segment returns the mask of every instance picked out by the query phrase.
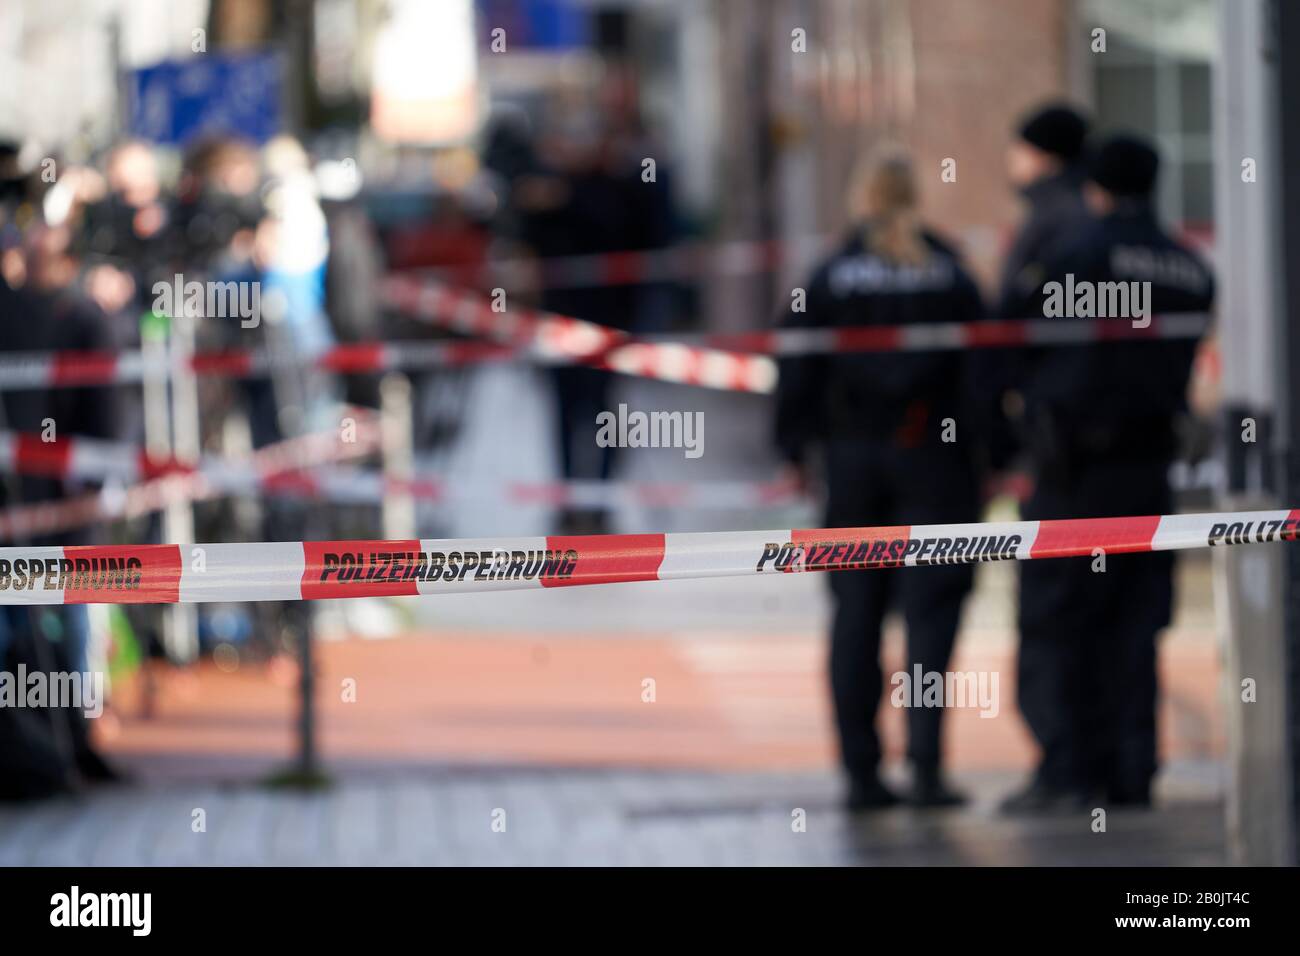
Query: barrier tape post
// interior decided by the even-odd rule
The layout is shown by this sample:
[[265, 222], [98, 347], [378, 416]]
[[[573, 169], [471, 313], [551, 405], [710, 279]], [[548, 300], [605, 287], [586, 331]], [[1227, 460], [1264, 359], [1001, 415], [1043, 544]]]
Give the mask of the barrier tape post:
[[1300, 520], [1298, 510], [941, 525], [671, 534], [525, 537], [477, 540], [316, 541], [194, 545], [204, 560], [196, 562], [177, 545], [0, 548], [0, 603], [28, 605], [71, 603], [197, 603], [215, 601], [286, 601], [487, 591], [824, 570], [848, 570], [1043, 559], [1200, 548], [1295, 540]]
[[[142, 399], [145, 446], [148, 454], [156, 460], [170, 459], [172, 455], [170, 416], [171, 408], [168, 396], [167, 339], [167, 319], [147, 310], [140, 316]], [[147, 658], [142, 666], [142, 717], [152, 719], [157, 710], [158, 691], [155, 670]], [[177, 643], [174, 634], [177, 622], [173, 614], [163, 615], [160, 637], [164, 647], [171, 648]], [[169, 496], [160, 509], [165, 513], [173, 506]]]
[[385, 535], [391, 538], [412, 538], [416, 532], [416, 504], [413, 492], [414, 453], [413, 440], [412, 388], [410, 380], [400, 373], [389, 373], [380, 383], [382, 449], [383, 463], [382, 528]]
[[[186, 308], [178, 308], [168, 325], [170, 332], [169, 349], [182, 360], [169, 360], [172, 453], [178, 461], [191, 466], [198, 462], [201, 451], [198, 381], [187, 361], [194, 351], [196, 337], [195, 318]], [[164, 637], [173, 661], [185, 664], [195, 663], [199, 656], [198, 616], [192, 609], [172, 608], [164, 627]], [[190, 545], [195, 539], [193, 500], [185, 496], [175, 496], [164, 512], [164, 531], [170, 541]]]

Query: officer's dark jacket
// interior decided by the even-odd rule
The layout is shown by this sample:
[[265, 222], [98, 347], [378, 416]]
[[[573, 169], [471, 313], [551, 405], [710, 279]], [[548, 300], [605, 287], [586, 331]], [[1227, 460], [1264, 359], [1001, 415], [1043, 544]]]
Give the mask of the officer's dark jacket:
[[[1019, 319], [1035, 317], [1039, 293], [1047, 275], [1046, 257], [1063, 243], [1071, 241], [1090, 221], [1082, 196], [1083, 171], [1076, 163], [1053, 175], [1041, 178], [1021, 191], [1028, 204], [1028, 213], [1007, 254], [993, 315], [999, 319]], [[970, 375], [978, 387], [972, 393], [968, 416], [982, 440], [990, 467], [1002, 470], [1012, 462], [1021, 444], [1021, 437], [1003, 412], [1003, 397], [1011, 383], [1018, 380], [1023, 356], [1005, 349], [983, 349], [970, 356]]]
[[1000, 318], [1022, 318], [1045, 279], [1044, 256], [1087, 224], [1089, 218], [1082, 197], [1082, 171], [1076, 166], [1070, 166], [1059, 173], [1041, 179], [1022, 190], [1030, 210], [1007, 254], [995, 314]]
[[[1037, 443], [1040, 460], [1044, 451], [1073, 451], [1075, 459], [1147, 459], [1171, 457], [1175, 452], [1174, 420], [1185, 407], [1187, 386], [1196, 348], [1195, 341], [1151, 339], [1053, 347], [1026, 351], [1019, 376], [1031, 446]], [[1047, 254], [1044, 281], [1031, 308], [1041, 317], [1048, 298], [1047, 283], [1060, 283], [1059, 304], [1071, 279], [1077, 290], [1080, 283], [1150, 283], [1146, 305], [1151, 313], [1209, 312], [1215, 290], [1211, 273], [1197, 255], [1162, 230], [1149, 203], [1127, 204], [1101, 219], [1093, 220], [1075, 237]], [[1109, 322], [1132, 322], [1124, 316], [1094, 319]], [[1064, 322], [1084, 320], [1076, 316], [1052, 319]]]
[[[918, 430], [937, 439], [943, 418], [957, 415], [962, 403], [964, 364], [961, 353], [951, 352], [823, 354], [781, 359], [777, 394], [776, 441], [781, 452], [789, 461], [800, 461], [810, 443], [829, 438], [867, 438], [915, 441]], [[816, 270], [806, 291], [806, 312], [789, 311], [780, 323], [784, 327], [886, 326], [971, 321], [981, 318], [983, 311], [978, 289], [951, 249], [928, 232], [924, 239], [932, 254], [922, 266], [897, 265], [868, 250], [867, 231], [862, 228]]]
[[[94, 351], [112, 348], [105, 316], [91, 303], [71, 295], [47, 296], [12, 289], [0, 278], [0, 355], [11, 352]], [[58, 438], [78, 436], [113, 438], [119, 419], [113, 388], [106, 387], [58, 389], [21, 389], [0, 393], [0, 429], [41, 434], [46, 419], [53, 419]], [[7, 476], [0, 483], [0, 506], [57, 499], [64, 496], [63, 483], [56, 479], [32, 476]], [[41, 539], [38, 543], [55, 543], [55, 539]]]

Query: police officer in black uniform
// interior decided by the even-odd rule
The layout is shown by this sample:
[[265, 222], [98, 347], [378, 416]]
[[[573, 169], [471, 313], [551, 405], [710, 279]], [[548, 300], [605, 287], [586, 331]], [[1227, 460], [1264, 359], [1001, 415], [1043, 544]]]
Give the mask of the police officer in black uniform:
[[1020, 318], [1023, 309], [1034, 301], [1043, 281], [1043, 256], [1055, 244], [1081, 227], [1088, 218], [1082, 195], [1084, 176], [1083, 156], [1088, 124], [1083, 115], [1067, 104], [1052, 103], [1038, 108], [1024, 119], [1005, 154], [1008, 178], [1027, 203], [1027, 217], [1015, 237], [1004, 264], [996, 312], [1000, 318]]
[[[1090, 219], [1083, 197], [1085, 146], [1089, 122], [1078, 110], [1065, 103], [1049, 103], [1032, 110], [1023, 118], [1006, 150], [1005, 163], [1008, 180], [1026, 204], [1026, 214], [1004, 261], [994, 313], [1000, 319], [1031, 318], [1037, 306], [1046, 270], [1045, 256], [1062, 242], [1076, 234]], [[1019, 450], [1019, 439], [1003, 407], [1007, 391], [995, 385], [1020, 379], [1022, 354], [1016, 350], [986, 349], [971, 355], [973, 377], [986, 386], [972, 396], [971, 415], [981, 433], [989, 465], [998, 471], [1008, 467]]]
[[[1173, 562], [1169, 552], [1027, 562], [1021, 567], [1019, 704], [1042, 749], [1042, 760], [1030, 785], [1003, 804], [1008, 812], [1080, 809], [1105, 801], [1113, 805], [1148, 805], [1156, 763], [1156, 638], [1171, 619]], [[1024, 401], [1024, 434], [1036, 471], [1036, 489], [1024, 512], [1028, 519], [1161, 515], [1172, 510], [1167, 474], [1176, 452], [1176, 424], [1182, 412], [1196, 345], [1193, 341], [1132, 340], [1036, 350], [1027, 355], [1019, 388]], [[1084, 195], [1095, 218], [1082, 232], [1045, 256], [1045, 284], [1037, 308], [1072, 280], [1076, 290], [1117, 282], [1128, 284], [1131, 312], [1144, 303], [1147, 313], [1207, 312], [1213, 297], [1212, 276], [1196, 255], [1162, 230], [1151, 204], [1159, 158], [1148, 142], [1133, 136], [1116, 136], [1098, 147], [1091, 161]], [[1131, 315], [1093, 321], [1133, 321]]]
[[[956, 432], [964, 385], [962, 356], [953, 352], [818, 355], [781, 360], [777, 403], [777, 442], [785, 458], [801, 473], [813, 445], [822, 447], [828, 495], [825, 525], [836, 528], [975, 521], [978, 505], [970, 440]], [[980, 293], [952, 250], [921, 226], [916, 216], [916, 187], [908, 160], [898, 154], [874, 163], [857, 182], [858, 224], [837, 252], [816, 270], [807, 289], [805, 312], [791, 311], [783, 324], [798, 327], [877, 326], [970, 321], [982, 317]], [[958, 626], [962, 602], [973, 580], [970, 565], [889, 570], [871, 569], [832, 573], [829, 580], [835, 602], [830, 655], [830, 675], [842, 760], [849, 777], [848, 807], [857, 811], [890, 805], [899, 799], [879, 780], [880, 744], [873, 726], [882, 691], [880, 648], [883, 617], [893, 604], [901, 606], [907, 627], [909, 674], [916, 663], [926, 672], [946, 670]], [[911, 801], [935, 807], [962, 801], [940, 777], [940, 708], [913, 707], [908, 714], [908, 755], [914, 771]]]

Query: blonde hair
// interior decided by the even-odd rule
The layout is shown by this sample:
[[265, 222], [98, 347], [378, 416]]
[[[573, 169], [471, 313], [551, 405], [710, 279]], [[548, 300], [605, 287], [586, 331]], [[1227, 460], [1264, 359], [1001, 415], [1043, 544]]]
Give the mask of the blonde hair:
[[867, 224], [868, 249], [886, 260], [899, 265], [920, 266], [930, 258], [930, 250], [922, 234], [922, 227], [917, 211], [918, 193], [910, 157], [896, 148], [879, 152], [861, 164], [855, 172], [850, 204], [855, 217]]

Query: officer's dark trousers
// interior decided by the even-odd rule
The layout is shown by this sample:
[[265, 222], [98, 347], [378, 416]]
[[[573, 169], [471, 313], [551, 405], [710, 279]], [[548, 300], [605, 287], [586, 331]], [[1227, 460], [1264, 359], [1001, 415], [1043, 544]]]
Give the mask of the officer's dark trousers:
[[569, 480], [608, 480], [612, 468], [613, 448], [596, 446], [595, 437], [598, 430], [597, 418], [601, 413], [617, 411], [610, 403], [611, 377], [608, 372], [583, 366], [555, 368], [551, 373], [556, 386], [562, 473]]
[[[843, 766], [852, 776], [869, 777], [875, 773], [882, 753], [874, 725], [884, 682], [880, 660], [882, 621], [892, 603], [900, 606], [906, 622], [909, 672], [918, 663], [924, 671], [946, 671], [958, 627], [962, 602], [972, 583], [972, 567], [958, 566], [831, 572], [829, 581], [835, 601], [830, 654], [830, 677]], [[974, 482], [963, 452], [953, 444], [901, 450], [884, 441], [831, 441], [826, 450], [828, 493], [827, 526], [838, 527], [970, 522], [976, 512]], [[913, 707], [908, 710], [908, 758], [919, 768], [937, 768], [941, 760], [940, 735], [942, 708]]]
[[[1104, 574], [1096, 558], [1030, 561], [1021, 566], [1018, 695], [1020, 709], [1042, 749], [1039, 779], [1053, 786], [1108, 792], [1111, 797], [1144, 797], [1156, 769], [1156, 637], [1171, 619], [1173, 561], [1169, 553], [1104, 555]], [[1075, 468], [1068, 478], [1040, 481], [1024, 515], [1030, 519], [1161, 515], [1169, 512], [1171, 499], [1167, 484], [1167, 462], [1094, 463]]]

